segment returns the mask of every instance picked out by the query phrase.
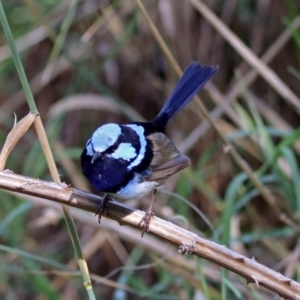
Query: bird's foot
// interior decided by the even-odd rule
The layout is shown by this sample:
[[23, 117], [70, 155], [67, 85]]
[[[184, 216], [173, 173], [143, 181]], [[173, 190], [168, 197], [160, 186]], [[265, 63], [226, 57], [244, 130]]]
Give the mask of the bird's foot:
[[146, 212], [142, 219], [141, 220], [138, 224], [138, 226], [142, 228], [141, 238], [142, 237], [143, 237], [145, 233], [149, 233], [149, 227], [151, 219], [154, 215], [152, 208], [149, 208]]
[[95, 214], [95, 216], [98, 215], [98, 221], [100, 225], [102, 214], [104, 213], [108, 214], [107, 209], [106, 210], [107, 206], [107, 205], [109, 201], [112, 201], [112, 199], [109, 194], [105, 194], [103, 197], [103, 199], [97, 210]]

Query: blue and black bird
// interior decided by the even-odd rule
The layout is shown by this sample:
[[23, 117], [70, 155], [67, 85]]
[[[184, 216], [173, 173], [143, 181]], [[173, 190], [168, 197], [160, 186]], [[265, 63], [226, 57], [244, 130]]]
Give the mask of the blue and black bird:
[[218, 67], [204, 66], [198, 63], [194, 62], [187, 67], [172, 93], [159, 113], [151, 122], [135, 122], [121, 125], [113, 123], [103, 125], [96, 129], [86, 144], [81, 156], [81, 164], [83, 173], [95, 189], [100, 192], [105, 192], [107, 196], [98, 211], [100, 220], [102, 213], [110, 195], [118, 199], [123, 200], [138, 198], [153, 192], [151, 204], [145, 215], [142, 219], [139, 225], [143, 228], [142, 235], [148, 231], [151, 218], [153, 215], [152, 205], [155, 197], [156, 189], [162, 185], [162, 181], [172, 175], [190, 165], [190, 161], [188, 157], [180, 153], [174, 144], [165, 134], [166, 127], [170, 119], [185, 106], [188, 104], [197, 93], [211, 78], [217, 72]]

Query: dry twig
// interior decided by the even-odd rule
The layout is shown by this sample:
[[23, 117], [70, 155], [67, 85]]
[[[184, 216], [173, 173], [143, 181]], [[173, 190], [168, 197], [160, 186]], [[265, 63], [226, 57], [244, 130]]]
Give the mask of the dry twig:
[[[271, 290], [288, 299], [300, 299], [300, 284], [256, 262], [254, 258], [250, 259], [243, 256], [225, 247], [203, 238], [170, 222], [154, 217], [150, 225], [150, 232], [178, 246], [180, 254], [193, 254], [207, 259], [231, 271], [244, 277], [248, 283], [255, 283], [259, 288], [259, 284]], [[19, 193], [43, 198], [92, 212], [96, 211], [103, 198], [80, 190], [74, 189], [70, 186], [65, 184], [59, 184], [40, 180], [15, 174], [7, 170], [5, 171], [0, 171], [0, 188]], [[109, 218], [116, 220], [121, 224], [137, 226], [144, 213], [114, 201], [109, 203]]]

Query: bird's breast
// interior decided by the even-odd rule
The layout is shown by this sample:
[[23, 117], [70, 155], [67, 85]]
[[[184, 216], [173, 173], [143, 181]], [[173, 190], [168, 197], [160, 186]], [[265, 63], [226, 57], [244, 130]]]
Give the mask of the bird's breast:
[[119, 190], [116, 194], [117, 198], [119, 198], [123, 200], [127, 200], [139, 198], [149, 194], [150, 193], [155, 189], [159, 188], [160, 184], [159, 182], [155, 181], [145, 181], [143, 177], [139, 174], [135, 173], [133, 178], [129, 182], [126, 186]]

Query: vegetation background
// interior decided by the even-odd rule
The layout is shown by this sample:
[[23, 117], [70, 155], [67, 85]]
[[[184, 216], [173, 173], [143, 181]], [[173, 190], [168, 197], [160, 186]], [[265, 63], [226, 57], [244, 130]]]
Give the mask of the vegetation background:
[[[275, 1], [225, 0], [221, 1], [175, 0], [142, 1], [147, 12], [182, 69], [192, 61], [199, 61], [203, 64], [220, 66], [219, 72], [199, 95], [219, 130], [234, 146], [256, 173], [261, 183], [270, 189], [276, 201], [271, 202], [262, 197], [253, 184], [226, 151], [216, 132], [209, 127], [203, 118], [195, 101], [182, 111], [169, 125], [168, 134], [181, 150], [190, 156], [192, 163], [190, 168], [169, 179], [157, 198], [155, 215], [176, 223], [220, 244], [225, 244], [236, 251], [296, 280], [300, 281], [300, 264], [299, 224], [300, 218], [299, 149], [300, 71], [300, 5], [298, 0]], [[173, 67], [160, 47], [138, 5], [139, 1], [96, 1], [17, 0], [2, 2], [29, 81], [52, 148], [62, 181], [91, 192], [91, 188], [81, 174], [79, 158], [86, 141], [97, 126], [108, 122], [127, 122], [145, 119], [150, 120], [156, 115], [178, 80]], [[163, 244], [153, 236], [146, 236], [141, 240], [139, 230], [125, 228], [104, 219], [100, 226], [96, 219], [84, 212], [77, 211], [74, 215], [84, 254], [92, 276], [96, 299], [274, 299], [275, 294], [263, 288], [257, 289], [254, 284], [246, 285], [244, 279], [224, 270], [209, 261], [188, 256], [180, 257], [172, 246]], [[86, 294], [79, 276], [73, 248], [63, 218], [51, 202], [19, 197], [0, 190], [0, 299], [86, 299]], [[0, 144], [2, 146], [16, 118], [20, 119], [28, 113], [28, 107], [2, 30], [0, 32]], [[45, 159], [33, 127], [27, 132], [9, 157], [6, 168], [23, 175], [47, 180], [51, 180]], [[148, 207], [149, 199], [131, 201], [125, 204], [143, 209]], [[207, 5], [208, 13], [200, 7], [198, 3]], [[216, 15], [215, 19], [209, 18], [211, 11]], [[236, 38], [246, 46], [242, 48]]]

